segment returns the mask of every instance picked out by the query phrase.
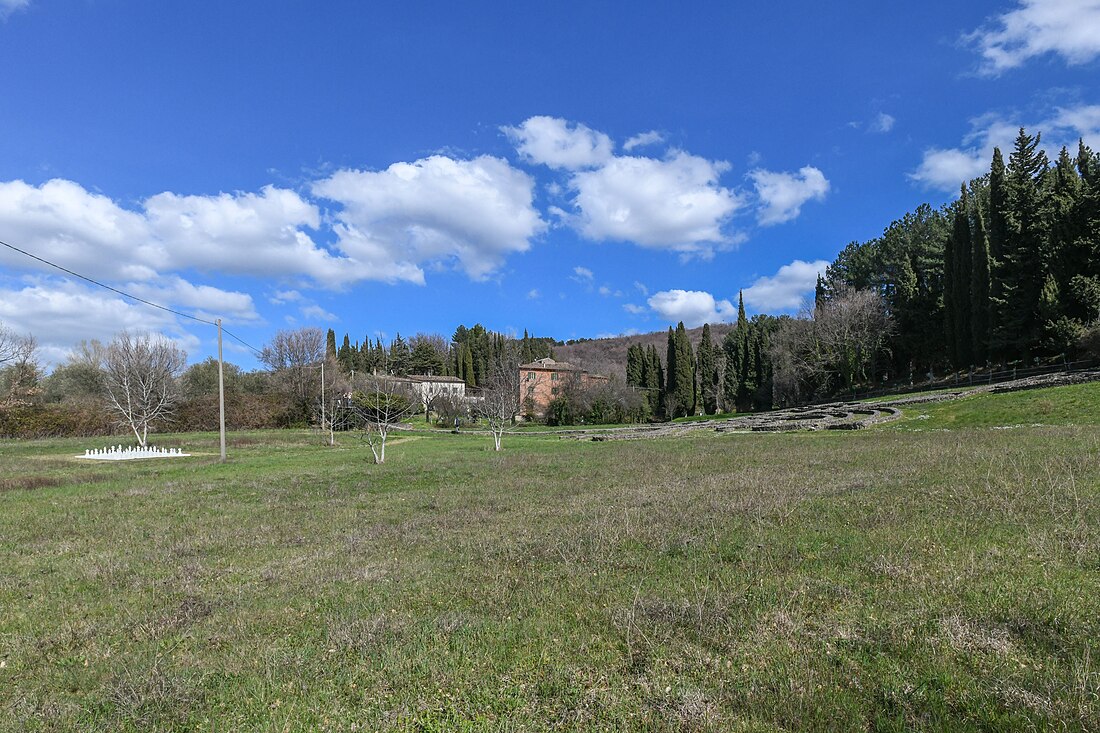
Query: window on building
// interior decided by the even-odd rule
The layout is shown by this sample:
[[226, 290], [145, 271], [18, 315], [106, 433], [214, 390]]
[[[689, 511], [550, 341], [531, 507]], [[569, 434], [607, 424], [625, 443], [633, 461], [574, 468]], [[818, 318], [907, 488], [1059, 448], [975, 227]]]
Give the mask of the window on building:
[[551, 394], [553, 395], [557, 395], [558, 393], [558, 389], [557, 387], [553, 387], [552, 389], [551, 387]]
[[556, 373], [552, 373], [551, 376], [552, 381], [557, 381], [558, 377], [558, 374]]

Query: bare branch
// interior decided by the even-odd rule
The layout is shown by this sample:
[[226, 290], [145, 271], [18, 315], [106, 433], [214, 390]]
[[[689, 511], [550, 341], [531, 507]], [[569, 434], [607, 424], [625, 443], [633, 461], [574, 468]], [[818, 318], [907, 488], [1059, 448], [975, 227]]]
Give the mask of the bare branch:
[[486, 420], [494, 439], [494, 449], [500, 452], [503, 433], [507, 425], [514, 423], [516, 415], [520, 412], [521, 402], [519, 375], [520, 358], [519, 353], [514, 344], [508, 343], [502, 354], [494, 360], [490, 367], [488, 379], [481, 391], [475, 408], [478, 414]]

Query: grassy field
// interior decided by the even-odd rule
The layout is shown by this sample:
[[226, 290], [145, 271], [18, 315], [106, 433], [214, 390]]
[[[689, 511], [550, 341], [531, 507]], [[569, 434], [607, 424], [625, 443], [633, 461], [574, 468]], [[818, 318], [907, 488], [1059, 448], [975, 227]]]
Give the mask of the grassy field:
[[514, 435], [496, 455], [487, 436], [418, 434], [393, 440], [381, 467], [351, 438], [332, 449], [308, 433], [278, 432], [231, 435], [229, 464], [218, 465], [214, 435], [172, 436], [158, 442], [201, 454], [187, 459], [109, 464], [74, 460], [91, 441], [0, 442], [0, 730], [63, 731], [671, 730], [1099, 730], [1100, 711], [1100, 390], [1087, 385], [912, 407], [901, 422], [859, 432], [798, 434], [694, 434], [680, 438], [597, 443]]

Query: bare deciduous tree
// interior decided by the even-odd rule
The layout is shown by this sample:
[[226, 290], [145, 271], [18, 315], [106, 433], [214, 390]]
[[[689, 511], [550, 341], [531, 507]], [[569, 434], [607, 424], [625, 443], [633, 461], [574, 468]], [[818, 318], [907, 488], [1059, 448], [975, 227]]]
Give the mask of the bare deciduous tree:
[[488, 380], [482, 388], [476, 404], [476, 412], [485, 419], [493, 436], [495, 451], [500, 451], [502, 446], [502, 435], [507, 426], [514, 423], [516, 415], [520, 412], [521, 402], [519, 372], [520, 360], [518, 351], [513, 344], [508, 343], [502, 354], [490, 364]]
[[314, 398], [320, 389], [320, 380], [317, 370], [321, 360], [325, 358], [325, 335], [319, 328], [310, 327], [293, 330], [282, 330], [276, 333], [269, 344], [262, 350], [260, 360], [272, 370], [295, 401], [306, 417]]
[[344, 429], [342, 424], [346, 418], [343, 407], [347, 396], [351, 390], [349, 377], [343, 373], [335, 357], [328, 355], [324, 361], [324, 370], [315, 370], [315, 376], [320, 382], [319, 396], [314, 405], [314, 417], [321, 431], [328, 434], [328, 445], [335, 445], [335, 429]]
[[360, 377], [360, 388], [354, 391], [351, 402], [354, 423], [363, 439], [367, 442], [372, 452], [376, 464], [384, 463], [386, 444], [389, 434], [393, 428], [411, 416], [415, 409], [416, 401], [409, 393], [407, 381], [389, 375], [369, 376]]
[[119, 424], [132, 430], [140, 446], [145, 446], [150, 426], [156, 422], [170, 419], [178, 394], [176, 379], [186, 363], [186, 353], [173, 343], [161, 337], [140, 336], [134, 338], [124, 331], [112, 341], [103, 354], [103, 366], [108, 404], [120, 415]]
[[32, 335], [19, 335], [9, 328], [0, 323], [0, 365], [12, 362], [30, 360], [37, 349], [37, 343]]
[[841, 289], [827, 300], [813, 307], [805, 306], [800, 318], [785, 322], [773, 339], [771, 352], [774, 374], [774, 384], [780, 403], [789, 403], [797, 400], [805, 390], [817, 397], [829, 395], [839, 390], [851, 390], [856, 385], [874, 379], [877, 361], [886, 348], [892, 328], [892, 322], [881, 296], [872, 290]]

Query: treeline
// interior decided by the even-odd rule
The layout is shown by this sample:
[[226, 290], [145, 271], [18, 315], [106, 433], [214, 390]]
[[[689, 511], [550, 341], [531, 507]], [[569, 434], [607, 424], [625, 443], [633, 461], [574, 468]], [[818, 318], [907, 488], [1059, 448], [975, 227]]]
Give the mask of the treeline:
[[[345, 373], [384, 373], [398, 376], [419, 375], [452, 376], [463, 379], [470, 388], [486, 384], [492, 364], [502, 356], [510, 338], [486, 329], [479, 323], [472, 327], [459, 326], [449, 341], [439, 334], [418, 334], [407, 340], [398, 333], [388, 344], [378, 338], [352, 342], [348, 333], [344, 334], [342, 344], [337, 348], [335, 331], [329, 329], [326, 340], [326, 353], [338, 363]], [[543, 337], [531, 337], [525, 329], [522, 339], [516, 339], [521, 360], [525, 363], [540, 358], [553, 356], [554, 339]]]
[[1007, 161], [998, 147], [992, 154], [989, 173], [962, 185], [959, 200], [935, 210], [925, 203], [888, 226], [880, 237], [847, 245], [818, 281], [814, 300], [796, 318], [757, 316], [748, 321], [740, 304], [737, 325], [716, 349], [706, 329], [697, 354], [692, 354], [680, 327], [670, 330], [663, 363], [656, 347], [630, 346], [626, 371], [627, 383], [646, 394], [651, 417], [671, 418], [702, 412], [755, 410], [821, 399], [884, 382], [921, 381], [957, 371], [1094, 354], [1100, 331], [1100, 157], [1080, 140], [1075, 156], [1063, 147], [1052, 163], [1040, 146], [1040, 137], [1021, 128]]
[[645, 394], [648, 418], [671, 419], [700, 413], [711, 415], [721, 412], [745, 412], [770, 409], [772, 405], [772, 370], [769, 355], [770, 338], [783, 319], [762, 315], [747, 319], [742, 299], [739, 294], [738, 318], [735, 327], [718, 343], [712, 340], [710, 325], [704, 324], [699, 349], [694, 352], [682, 321], [674, 328], [669, 328], [664, 361], [654, 345], [631, 344], [627, 351], [626, 382], [632, 388]]
[[936, 211], [925, 204], [891, 224], [879, 238], [846, 246], [818, 284], [818, 304], [845, 289], [875, 292], [881, 296], [892, 330], [873, 378], [922, 378], [934, 373], [1081, 353], [1084, 338], [1100, 317], [1100, 157], [1081, 141], [1074, 156], [1063, 147], [1053, 164], [1040, 147], [1040, 137], [1021, 128], [1007, 162], [999, 148], [993, 151], [989, 173], [962, 186], [959, 200]]

